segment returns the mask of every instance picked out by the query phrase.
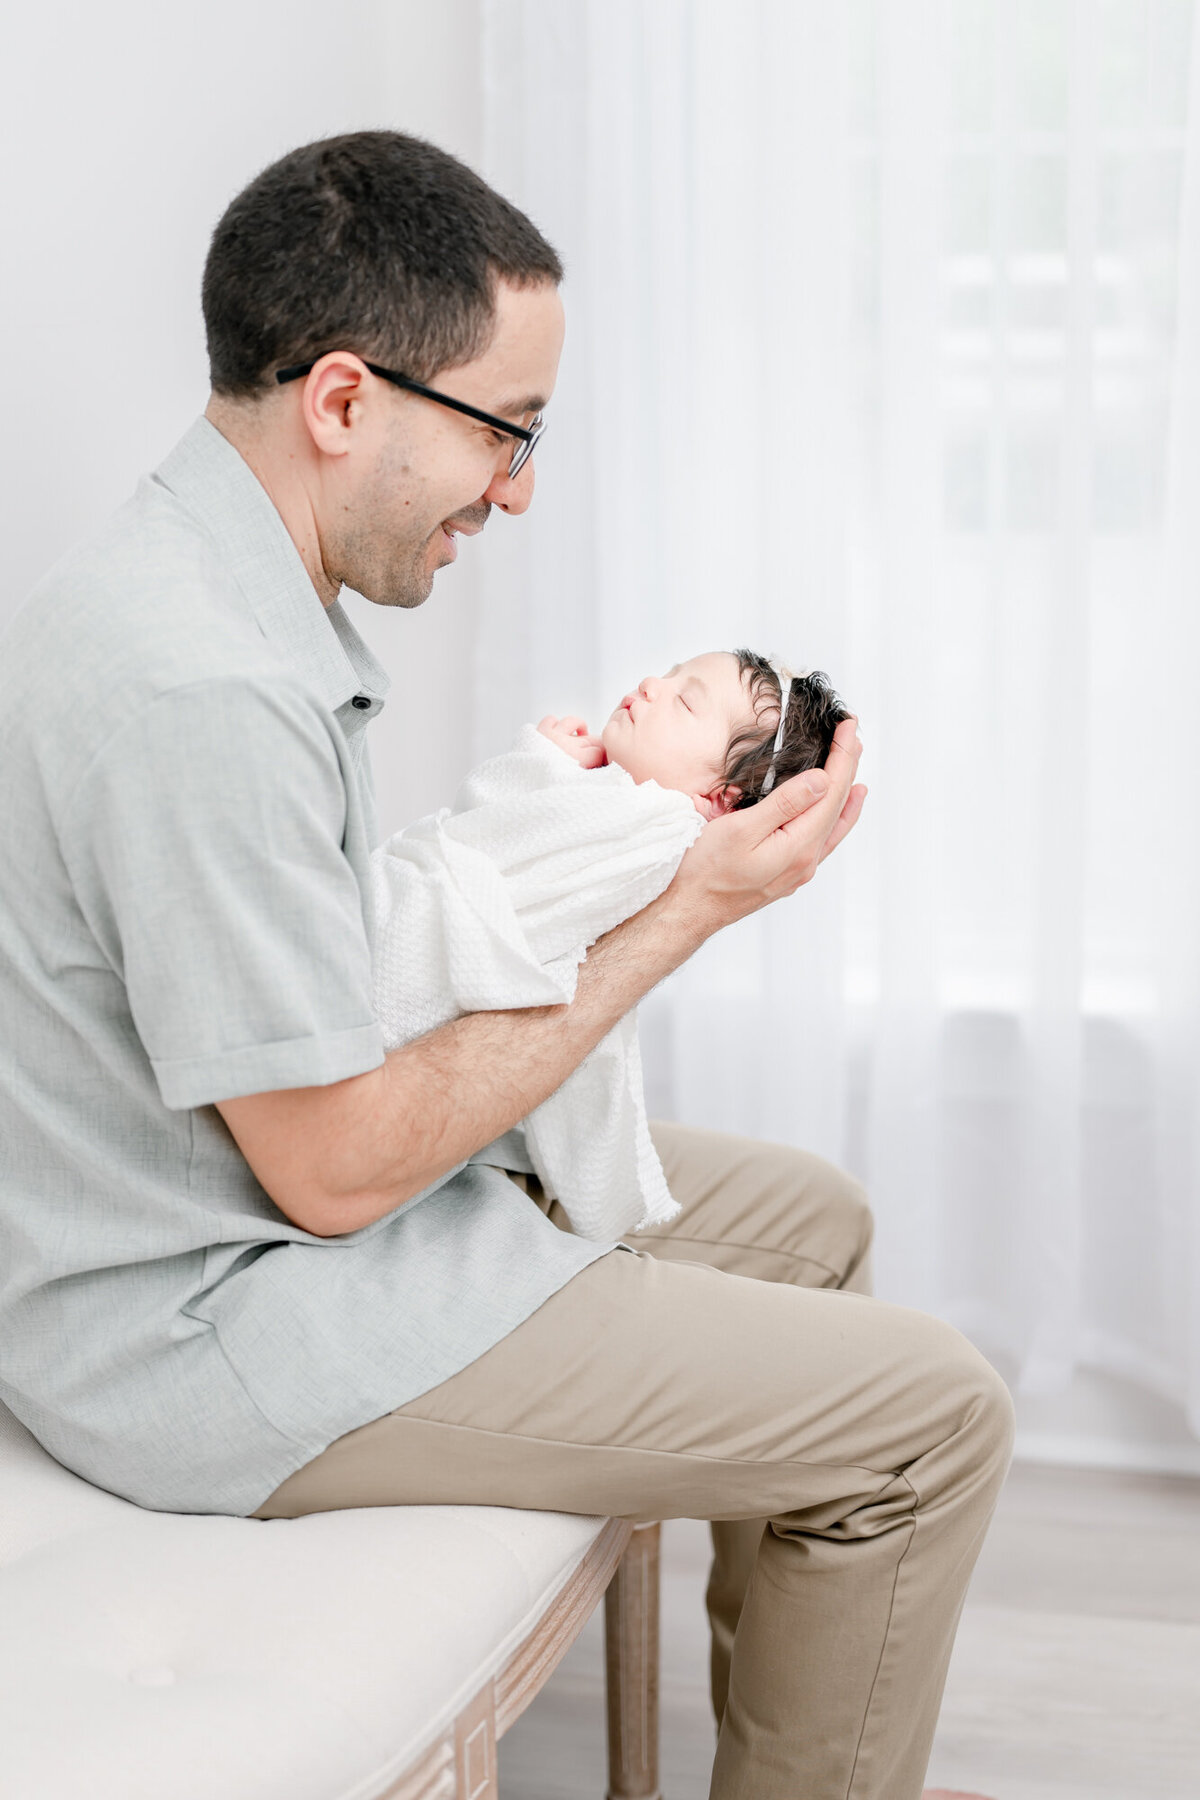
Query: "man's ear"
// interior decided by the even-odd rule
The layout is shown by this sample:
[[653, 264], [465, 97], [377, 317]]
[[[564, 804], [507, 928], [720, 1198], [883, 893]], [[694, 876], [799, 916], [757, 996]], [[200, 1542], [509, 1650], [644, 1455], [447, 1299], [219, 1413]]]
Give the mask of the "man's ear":
[[697, 809], [705, 819], [709, 821], [733, 809], [742, 796], [742, 790], [735, 785], [715, 788], [707, 794], [695, 794], [691, 796]]
[[352, 430], [361, 412], [365, 383], [369, 383], [369, 374], [360, 358], [351, 353], [331, 352], [318, 359], [303, 383], [301, 406], [303, 419], [316, 448], [326, 456], [341, 456], [349, 451]]

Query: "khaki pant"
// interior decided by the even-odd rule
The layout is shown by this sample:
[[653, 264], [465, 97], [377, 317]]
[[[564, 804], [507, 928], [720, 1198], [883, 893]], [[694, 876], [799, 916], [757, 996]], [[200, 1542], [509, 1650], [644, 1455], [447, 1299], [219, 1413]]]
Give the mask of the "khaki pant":
[[[918, 1800], [963, 1594], [1010, 1457], [1012, 1405], [996, 1373], [962, 1337], [939, 1320], [866, 1297], [870, 1218], [858, 1187], [830, 1166], [802, 1152], [668, 1124], [653, 1133], [682, 1216], [586, 1268], [493, 1349], [418, 1400], [341, 1438], [279, 1487], [257, 1516], [286, 1517], [342, 1507], [414, 1503], [495, 1504], [652, 1520], [683, 1516], [713, 1520], [714, 1561], [707, 1597], [712, 1633], [712, 1696], [719, 1727], [711, 1800]], [[555, 1224], [566, 1218], [540, 1196]]]

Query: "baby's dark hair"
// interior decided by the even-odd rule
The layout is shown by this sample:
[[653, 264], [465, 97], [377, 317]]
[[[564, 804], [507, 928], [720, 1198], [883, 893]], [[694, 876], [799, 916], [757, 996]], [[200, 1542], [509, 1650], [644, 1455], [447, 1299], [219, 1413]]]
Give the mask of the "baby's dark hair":
[[[756, 717], [769, 713], [771, 722], [765, 727], [753, 726], [735, 733], [727, 749], [721, 785], [737, 787], [741, 792], [734, 811], [758, 803], [772, 762], [772, 752], [779, 722], [780, 680], [766, 657], [744, 648], [735, 651], [743, 684], [747, 687]], [[774, 786], [807, 769], [824, 766], [837, 725], [850, 716], [824, 673], [816, 670], [791, 682], [784, 736], [775, 762]]]

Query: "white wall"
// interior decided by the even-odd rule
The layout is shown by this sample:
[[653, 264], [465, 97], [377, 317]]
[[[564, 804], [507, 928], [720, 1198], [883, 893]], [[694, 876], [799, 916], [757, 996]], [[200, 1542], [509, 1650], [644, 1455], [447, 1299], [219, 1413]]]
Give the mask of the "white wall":
[[[213, 0], [194, 8], [121, 0], [102, 6], [72, 0], [10, 13], [4, 33], [5, 105], [0, 130], [0, 198], [5, 236], [0, 315], [7, 373], [0, 469], [6, 575], [0, 595], [0, 625], [57, 557], [127, 495], [138, 475], [156, 464], [205, 404], [208, 388], [198, 289], [209, 233], [230, 198], [258, 169], [294, 144], [344, 130], [381, 125], [416, 131], [475, 161], [479, 150], [478, 0]], [[379, 727], [376, 760], [384, 822], [391, 825], [439, 801], [461, 771], [457, 723], [428, 678], [429, 667], [455, 669], [466, 652], [475, 619], [470, 547], [421, 613], [388, 616], [359, 602], [355, 616], [397, 681]]]

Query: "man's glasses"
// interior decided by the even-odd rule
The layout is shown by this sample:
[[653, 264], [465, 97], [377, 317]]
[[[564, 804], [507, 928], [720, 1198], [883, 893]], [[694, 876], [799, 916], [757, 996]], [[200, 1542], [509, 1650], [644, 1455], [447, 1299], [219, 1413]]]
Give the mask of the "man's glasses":
[[[515, 440], [515, 448], [507, 473], [509, 479], [514, 479], [525, 465], [546, 428], [545, 421], [540, 413], [534, 418], [530, 427], [521, 427], [420, 383], [404, 375], [363, 359], [365, 367], [377, 377], [478, 421]], [[283, 384], [306, 376], [315, 365], [315, 359], [276, 371], [276, 383]]]

